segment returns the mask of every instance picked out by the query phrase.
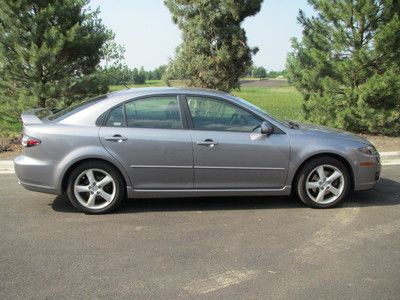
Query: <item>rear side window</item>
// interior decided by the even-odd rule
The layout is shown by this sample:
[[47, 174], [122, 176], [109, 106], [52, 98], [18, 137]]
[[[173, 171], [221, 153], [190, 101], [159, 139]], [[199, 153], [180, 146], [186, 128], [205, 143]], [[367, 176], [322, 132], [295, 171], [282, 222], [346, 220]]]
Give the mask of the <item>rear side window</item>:
[[119, 106], [111, 110], [106, 123], [106, 126], [111, 127], [122, 127], [126, 126], [125, 119], [124, 110], [124, 106], [122, 105]]
[[144, 128], [176, 129], [182, 128], [182, 123], [178, 100], [176, 96], [174, 97], [159, 97], [136, 100], [126, 104], [125, 108], [127, 123], [127, 127]]
[[119, 127], [124, 126], [136, 128], [147, 128], [170, 129], [179, 129], [183, 128], [181, 114], [177, 96], [167, 96], [163, 97], [154, 97], [134, 100], [111, 110], [106, 123], [106, 126], [113, 127]]

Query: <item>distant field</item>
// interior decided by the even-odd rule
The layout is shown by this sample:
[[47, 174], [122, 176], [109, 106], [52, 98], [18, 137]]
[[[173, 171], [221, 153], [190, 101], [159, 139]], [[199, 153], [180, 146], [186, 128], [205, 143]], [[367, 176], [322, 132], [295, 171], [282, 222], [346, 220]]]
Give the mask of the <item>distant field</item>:
[[264, 87], [242, 87], [240, 91], [233, 91], [232, 94], [248, 101], [258, 106], [271, 114], [284, 119], [302, 121], [304, 120], [302, 109], [302, 98], [300, 93], [293, 87], [289, 86], [290, 87], [276, 87], [272, 88]]
[[[270, 80], [251, 80], [251, 82], [245, 80], [240, 90], [236, 90], [232, 91], [232, 94], [248, 101], [258, 106], [271, 114], [284, 119], [303, 121], [304, 119], [302, 111], [302, 98], [300, 93], [293, 87], [288, 85], [286, 80], [276, 79], [272, 79]], [[154, 80], [152, 81], [148, 81], [143, 85], [129, 85], [129, 87], [148, 87], [165, 86], [165, 82], [158, 80]], [[111, 86], [109, 90], [114, 91], [126, 88], [125, 86], [118, 85], [120, 86]], [[178, 81], [174, 81], [170, 83], [174, 86], [182, 86], [182, 82]]]

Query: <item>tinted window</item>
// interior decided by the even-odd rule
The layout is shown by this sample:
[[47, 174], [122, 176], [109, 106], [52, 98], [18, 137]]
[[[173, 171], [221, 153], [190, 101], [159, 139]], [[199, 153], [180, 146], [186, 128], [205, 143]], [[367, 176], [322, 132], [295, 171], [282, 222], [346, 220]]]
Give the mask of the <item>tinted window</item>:
[[176, 96], [170, 96], [168, 97], [158, 97], [135, 100], [126, 104], [125, 109], [127, 124], [128, 127], [145, 128], [175, 129], [182, 129], [182, 123], [178, 100]]
[[113, 127], [121, 127], [126, 126], [125, 121], [124, 109], [123, 105], [121, 105], [111, 110], [106, 123], [106, 126]]
[[260, 125], [261, 120], [245, 110], [242, 109], [228, 103], [222, 101], [209, 98], [199, 97], [188, 97], [188, 104], [194, 125], [195, 129], [207, 130], [230, 131], [252, 132], [254, 128]]

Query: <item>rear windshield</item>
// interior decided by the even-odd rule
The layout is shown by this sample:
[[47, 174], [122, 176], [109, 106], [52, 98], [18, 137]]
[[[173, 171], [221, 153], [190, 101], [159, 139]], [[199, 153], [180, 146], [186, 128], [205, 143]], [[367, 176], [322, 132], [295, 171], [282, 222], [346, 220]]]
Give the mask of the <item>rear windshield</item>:
[[108, 97], [106, 95], [102, 95], [97, 97], [82, 101], [74, 104], [68, 107], [66, 107], [53, 113], [49, 115], [48, 115], [46, 119], [52, 121], [58, 121], [63, 119], [80, 111], [104, 99]]

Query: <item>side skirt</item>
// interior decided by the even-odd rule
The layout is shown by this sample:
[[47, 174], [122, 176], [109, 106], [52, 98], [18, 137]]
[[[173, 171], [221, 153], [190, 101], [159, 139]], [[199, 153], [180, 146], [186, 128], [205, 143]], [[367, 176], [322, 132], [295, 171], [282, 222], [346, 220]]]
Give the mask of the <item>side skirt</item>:
[[128, 198], [165, 198], [188, 197], [201, 197], [224, 196], [285, 196], [291, 194], [291, 186], [286, 186], [281, 189], [184, 189], [180, 190], [176, 189], [166, 190], [153, 190], [145, 189], [135, 190], [130, 187], [129, 186], [127, 190], [128, 194]]

